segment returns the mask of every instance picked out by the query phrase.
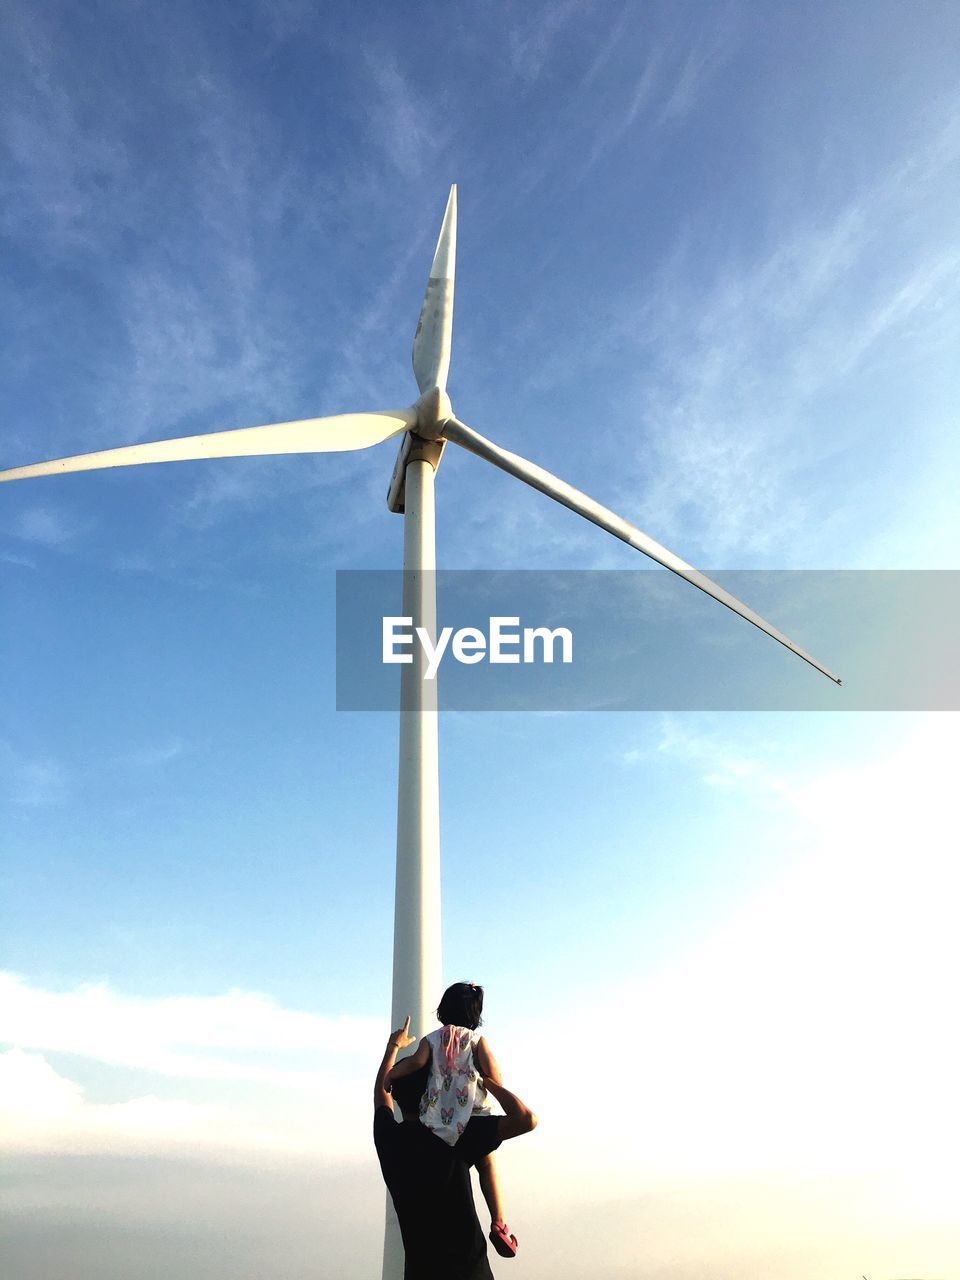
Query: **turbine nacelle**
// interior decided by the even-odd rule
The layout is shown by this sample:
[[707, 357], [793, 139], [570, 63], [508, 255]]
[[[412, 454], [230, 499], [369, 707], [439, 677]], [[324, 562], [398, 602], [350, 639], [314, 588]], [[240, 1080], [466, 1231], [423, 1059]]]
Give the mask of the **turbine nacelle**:
[[434, 386], [422, 394], [411, 408], [411, 413], [416, 415], [416, 425], [404, 435], [395, 462], [387, 494], [388, 509], [395, 514], [403, 514], [405, 510], [405, 475], [408, 464], [413, 461], [428, 461], [436, 472], [446, 443], [443, 437], [448, 426], [455, 420], [450, 399], [444, 389]]

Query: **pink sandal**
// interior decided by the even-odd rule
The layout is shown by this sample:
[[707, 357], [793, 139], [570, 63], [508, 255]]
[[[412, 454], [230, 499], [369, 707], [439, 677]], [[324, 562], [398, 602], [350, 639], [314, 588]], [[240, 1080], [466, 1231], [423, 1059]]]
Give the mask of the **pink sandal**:
[[497, 1253], [504, 1258], [511, 1258], [516, 1255], [518, 1247], [517, 1238], [509, 1232], [504, 1222], [492, 1223], [489, 1237]]

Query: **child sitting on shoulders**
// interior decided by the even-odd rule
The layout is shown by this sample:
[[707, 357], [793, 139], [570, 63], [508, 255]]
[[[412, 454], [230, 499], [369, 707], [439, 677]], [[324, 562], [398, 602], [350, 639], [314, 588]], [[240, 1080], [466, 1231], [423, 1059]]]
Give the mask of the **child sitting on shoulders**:
[[[421, 1123], [451, 1146], [455, 1146], [473, 1115], [492, 1115], [483, 1078], [502, 1083], [498, 1066], [484, 1038], [479, 1032], [484, 992], [477, 984], [455, 983], [445, 991], [436, 1013], [443, 1026], [423, 1037], [415, 1053], [397, 1063], [388, 1075], [393, 1080], [430, 1065], [428, 1081], [420, 1106]], [[506, 1228], [494, 1156], [490, 1153], [477, 1163], [480, 1186], [491, 1217], [490, 1239], [500, 1256], [510, 1258], [517, 1253], [517, 1239]]]

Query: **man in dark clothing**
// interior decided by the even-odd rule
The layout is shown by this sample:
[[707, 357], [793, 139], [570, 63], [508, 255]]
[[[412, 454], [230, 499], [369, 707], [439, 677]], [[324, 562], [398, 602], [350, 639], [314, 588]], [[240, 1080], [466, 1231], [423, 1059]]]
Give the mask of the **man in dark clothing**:
[[[412, 1044], [408, 1017], [403, 1028], [391, 1033], [375, 1085], [374, 1140], [383, 1176], [395, 1206], [405, 1250], [404, 1280], [494, 1280], [487, 1259], [487, 1246], [474, 1203], [469, 1167], [506, 1140], [531, 1131], [536, 1126], [536, 1116], [498, 1081], [488, 1078], [484, 1082], [489, 1092], [501, 1103], [505, 1113], [502, 1117], [473, 1117], [453, 1148], [419, 1122], [419, 1105], [430, 1067], [394, 1082], [392, 1096], [384, 1082], [400, 1050]], [[395, 1121], [394, 1101], [399, 1105], [404, 1122]]]

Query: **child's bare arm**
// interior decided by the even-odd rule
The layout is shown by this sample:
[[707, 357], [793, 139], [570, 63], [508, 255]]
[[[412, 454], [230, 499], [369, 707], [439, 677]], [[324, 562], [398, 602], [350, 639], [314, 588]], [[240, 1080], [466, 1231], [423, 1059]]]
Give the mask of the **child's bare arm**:
[[426, 1040], [422, 1039], [415, 1053], [397, 1062], [390, 1070], [387, 1077], [388, 1082], [406, 1076], [427, 1065], [429, 1061], [430, 1047]]
[[498, 1083], [502, 1083], [502, 1077], [499, 1066], [485, 1038], [481, 1036], [477, 1043], [475, 1050], [475, 1059], [480, 1076], [485, 1079], [489, 1078]]

